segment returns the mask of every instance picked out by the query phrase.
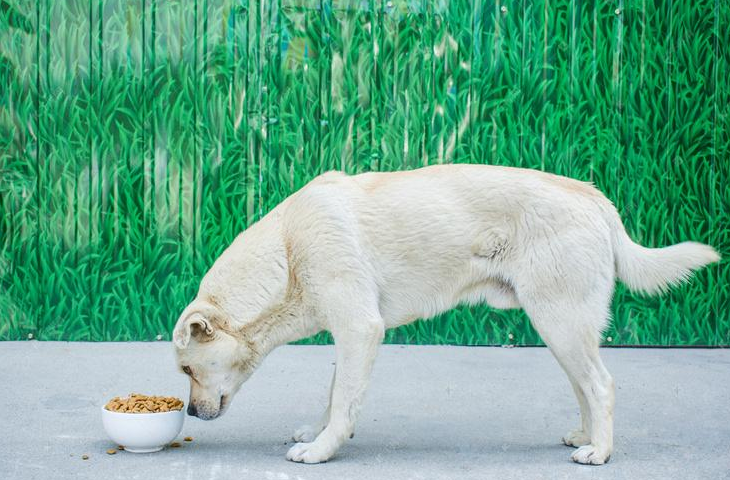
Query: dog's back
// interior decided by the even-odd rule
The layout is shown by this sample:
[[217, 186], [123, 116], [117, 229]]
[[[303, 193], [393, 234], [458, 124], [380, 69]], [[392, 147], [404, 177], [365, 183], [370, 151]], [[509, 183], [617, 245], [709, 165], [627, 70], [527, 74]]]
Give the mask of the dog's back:
[[[318, 215], [326, 215], [330, 224], [317, 236], [321, 242], [333, 228], [350, 239], [358, 251], [350, 253], [374, 272], [382, 303], [381, 310], [388, 325], [398, 325], [419, 317], [430, 317], [463, 302], [487, 301], [495, 306], [516, 306], [522, 284], [527, 289], [541, 283], [546, 292], [552, 288], [575, 290], [574, 285], [594, 285], [598, 276], [602, 284], [612, 285], [616, 275], [632, 288], [648, 292], [659, 291], [687, 277], [691, 271], [719, 258], [712, 248], [697, 243], [687, 243], [661, 249], [647, 249], [632, 242], [625, 232], [614, 206], [603, 194], [589, 183], [534, 170], [496, 166], [458, 164], [433, 166], [410, 171], [389, 173], [366, 173], [350, 177], [334, 171], [319, 177], [301, 190], [299, 202], [291, 209], [298, 218], [312, 218], [306, 210], [319, 209]], [[337, 253], [329, 250], [330, 259]]]

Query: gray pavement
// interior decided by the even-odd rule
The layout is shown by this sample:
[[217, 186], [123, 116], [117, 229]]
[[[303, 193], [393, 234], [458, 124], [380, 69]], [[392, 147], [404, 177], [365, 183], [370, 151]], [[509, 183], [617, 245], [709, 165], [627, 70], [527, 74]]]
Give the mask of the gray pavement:
[[578, 409], [566, 377], [545, 348], [383, 346], [355, 435], [328, 464], [300, 466], [284, 459], [293, 430], [318, 418], [325, 406], [334, 357], [333, 347], [287, 346], [274, 351], [239, 393], [226, 415], [209, 423], [188, 416], [180, 436], [194, 436], [194, 442], [152, 454], [104, 454], [113, 445], [102, 430], [99, 407], [112, 396], [135, 392], [180, 396], [187, 401], [187, 378], [176, 372], [170, 343], [82, 343], [0, 342], [0, 381], [5, 393], [0, 398], [0, 479], [255, 479], [272, 480], [371, 479], [730, 479], [730, 350], [646, 349], [603, 349], [604, 360], [617, 382], [615, 453], [608, 465], [597, 467], [577, 465], [569, 460], [571, 449], [560, 444], [561, 435], [578, 425]]

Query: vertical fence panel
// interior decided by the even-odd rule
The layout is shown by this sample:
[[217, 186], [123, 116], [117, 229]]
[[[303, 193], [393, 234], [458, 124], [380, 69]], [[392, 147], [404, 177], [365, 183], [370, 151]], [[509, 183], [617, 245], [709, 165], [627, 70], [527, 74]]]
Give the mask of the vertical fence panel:
[[88, 2], [75, 1], [62, 3], [38, 1], [38, 55], [37, 60], [38, 116], [39, 228], [35, 255], [38, 260], [41, 277], [33, 286], [39, 295], [34, 301], [39, 311], [39, 338], [85, 340], [99, 337], [91, 316], [94, 293], [92, 274], [93, 256], [98, 236], [98, 221], [92, 214], [92, 198], [96, 193], [95, 159], [92, 154], [92, 133], [89, 125], [94, 121], [92, 107], [93, 98], [92, 11]]
[[[490, 89], [494, 88], [494, 71], [490, 62], [491, 56], [491, 32], [493, 32], [493, 6], [491, 2], [479, 1], [475, 4], [474, 37], [474, 47], [472, 69], [473, 120], [471, 154], [472, 159], [477, 162], [493, 163], [491, 135], [493, 121], [491, 117], [491, 111], [493, 104], [491, 100]], [[419, 100], [423, 101], [425, 97], [425, 91]]]
[[0, 340], [25, 338], [29, 335], [38, 335], [39, 306], [36, 302], [42, 297], [40, 281], [42, 276], [36, 254], [38, 231], [37, 189], [39, 185], [37, 174], [38, 125], [37, 56], [38, 52], [40, 4], [29, 0], [15, 2], [0, 13], [0, 81], [4, 87], [0, 95], [0, 206], [2, 210], [0, 218]]
[[[259, 39], [258, 62], [257, 70], [260, 84], [258, 110], [259, 158], [257, 168], [258, 199], [256, 220], [260, 219], [263, 215], [279, 203], [279, 199], [276, 193], [276, 172], [278, 168], [276, 160], [276, 141], [272, 136], [274, 129], [270, 119], [277, 117], [272, 106], [278, 91], [276, 84], [272, 81], [276, 67], [276, 60], [273, 53], [277, 42], [277, 29], [278, 3], [272, 0], [260, 2], [258, 10], [258, 25], [257, 35]], [[317, 154], [317, 163], [321, 163], [321, 156]], [[317, 105], [321, 105], [321, 101], [316, 101]], [[318, 140], [322, 136], [318, 132]]]
[[198, 4], [178, 1], [164, 2], [155, 1], [151, 5], [152, 32], [149, 39], [151, 52], [147, 92], [151, 120], [150, 125], [151, 158], [147, 168], [150, 208], [148, 219], [148, 237], [145, 254], [145, 287], [149, 290], [145, 294], [144, 310], [146, 315], [144, 326], [147, 338], [169, 331], [183, 302], [189, 299], [196, 288], [189, 279], [194, 278], [193, 261], [193, 210], [194, 202], [193, 181], [196, 159], [197, 136], [196, 127], [197, 110], [195, 101], [198, 79], [196, 73], [198, 58], [197, 37]]
[[377, 49], [377, 87], [376, 94], [377, 114], [374, 119], [375, 131], [373, 146], [377, 159], [378, 169], [392, 170], [401, 167], [403, 161], [402, 154], [396, 153], [397, 145], [403, 145], [404, 116], [397, 114], [401, 95], [400, 90], [403, 80], [399, 74], [401, 66], [398, 62], [408, 63], [409, 51], [400, 51], [402, 41], [400, 27], [400, 21], [401, 13], [392, 1], [383, 1], [375, 3], [377, 23], [376, 33]]
[[[613, 80], [616, 96], [613, 120], [613, 129], [616, 141], [621, 145], [622, 155], [615, 165], [616, 178], [610, 183], [617, 188], [613, 193], [621, 204], [623, 222], [629, 232], [635, 231], [634, 225], [642, 220], [636, 216], [641, 214], [638, 209], [644, 207], [637, 205], [638, 198], [627, 185], [633, 182], [645, 182], [644, 188], [651, 188], [648, 183], [662, 176], [636, 178], [635, 162], [642, 162], [647, 166], [657, 165], [653, 158], [644, 155], [637, 140], [648, 133], [643, 125], [643, 118], [637, 114], [637, 103], [641, 98], [640, 93], [641, 73], [643, 66], [643, 52], [631, 46], [640, 44], [642, 38], [651, 32], [647, 27], [645, 5], [640, 2], [621, 1], [615, 3], [615, 9], [612, 13], [617, 30], [617, 41], [614, 53]], [[609, 335], [618, 342], [637, 343], [642, 330], [637, 322], [642, 322], [646, 328], [657, 328], [657, 324], [648, 318], [639, 318], [636, 314], [638, 310], [627, 295], [623, 301], [615, 303], [615, 308], [622, 309], [624, 314], [613, 325]], [[648, 205], [663, 211], [663, 199], [660, 195]], [[661, 190], [658, 185], [653, 185], [651, 192], [658, 194]], [[622, 288], [617, 295], [621, 297], [627, 293]], [[648, 192], [642, 198], [652, 195]], [[643, 240], [635, 237], [638, 242]]]
[[[319, 171], [326, 171], [331, 168], [330, 151], [332, 146], [330, 141], [331, 123], [331, 93], [332, 37], [332, 2], [328, 0], [320, 0], [318, 7], [319, 11], [319, 20], [320, 30], [317, 60], [318, 82], [318, 94], [317, 107], [319, 111], [319, 121], [317, 127], [317, 163]], [[268, 67], [272, 64], [267, 62]]]
[[[123, 238], [119, 240], [123, 262], [124, 275], [119, 277], [119, 283], [113, 287], [120, 295], [130, 295], [124, 300], [130, 318], [124, 326], [120, 323], [117, 337], [128, 339], [139, 339], [142, 331], [147, 338], [147, 318], [144, 306], [144, 300], [148, 287], [148, 273], [146, 268], [145, 247], [148, 242], [147, 208], [148, 203], [147, 166], [151, 157], [149, 102], [149, 72], [151, 33], [150, 0], [127, 4], [125, 9], [126, 51], [125, 75], [134, 79], [132, 87], [127, 95], [128, 125], [126, 133], [130, 138], [130, 145], [123, 151], [127, 158], [120, 158], [121, 168], [127, 173], [118, 180], [119, 188], [120, 209], [122, 213], [120, 232]], [[158, 332], [164, 335], [168, 332]]]
[[592, 181], [594, 176], [595, 146], [595, 139], [598, 132], [596, 104], [598, 100], [595, 84], [593, 51], [594, 14], [597, 1], [582, 2], [572, 0], [569, 7], [570, 55], [570, 69], [569, 92], [571, 109], [570, 124], [569, 162], [571, 166], [571, 175], [575, 178], [586, 181]]
[[[361, 116], [359, 107], [360, 99], [358, 90], [360, 73], [358, 66], [363, 50], [367, 44], [367, 34], [365, 30], [367, 11], [359, 1], [331, 1], [331, 17], [327, 25], [330, 45], [331, 62], [329, 68], [330, 85], [325, 85], [329, 96], [329, 125], [328, 141], [329, 149], [327, 163], [330, 168], [349, 173], [355, 172], [355, 157], [357, 146], [357, 136], [356, 119]], [[282, 130], [282, 135], [287, 134]]]
[[354, 160], [355, 164], [355, 174], [370, 169], [373, 164], [372, 140], [374, 136], [374, 107], [376, 102], [377, 92], [375, 88], [377, 72], [377, 54], [378, 44], [375, 34], [377, 23], [375, 0], [368, 0], [363, 7], [365, 11], [362, 16], [363, 30], [363, 41], [360, 48], [357, 67], [358, 75], [358, 95], [359, 109], [356, 115]]
[[303, 9], [295, 2], [281, 0], [282, 29], [281, 48], [281, 81], [280, 85], [281, 93], [279, 100], [279, 116], [278, 120], [281, 129], [280, 146], [282, 153], [280, 170], [286, 170], [286, 186], [290, 191], [300, 186], [299, 180], [295, 174], [303, 166], [303, 146], [300, 141], [302, 134], [302, 120], [300, 115], [303, 99], [300, 90], [293, 87], [297, 82], [296, 78], [303, 67], [303, 60], [306, 40], [300, 34], [302, 28], [297, 26], [303, 22]]
[[[234, 135], [236, 122], [241, 120], [243, 91], [235, 88], [234, 61], [240, 50], [235, 33], [236, 23], [242, 11], [240, 3], [224, 0], [205, 0], [199, 4], [198, 28], [200, 33], [201, 64], [196, 75], [199, 79], [199, 95], [195, 102], [198, 110], [197, 126], [199, 133], [200, 164], [196, 176], [196, 207], [199, 219], [196, 240], [195, 277], [199, 279], [214, 260], [221, 252], [225, 242], [230, 243], [235, 235], [233, 229], [237, 219], [242, 220], [244, 210], [240, 194], [242, 177], [240, 163], [243, 156], [240, 140]], [[241, 222], [236, 226], [242, 229], [245, 223]]]
[[261, 162], [261, 122], [262, 118], [261, 107], [261, 93], [262, 95], [260, 44], [262, 27], [259, 23], [261, 19], [260, 12], [262, 0], [248, 2], [247, 17], [247, 31], [246, 40], [247, 44], [246, 61], [246, 76], [247, 144], [247, 152], [246, 156], [247, 164], [247, 221], [249, 225], [258, 219], [258, 208], [260, 199], [258, 186], [259, 166]]
[[452, 2], [450, 6], [450, 21], [457, 46], [457, 54], [453, 68], [453, 78], [455, 102], [455, 127], [447, 145], [447, 158], [451, 157], [453, 161], [458, 163], [470, 162], [470, 140], [469, 136], [471, 120], [471, 87], [470, 89], [472, 51], [473, 47], [472, 38], [474, 15], [471, 2], [466, 1], [462, 2]]
[[[263, 198], [264, 211], [270, 210], [289, 195], [287, 170], [283, 164], [283, 149], [285, 145], [282, 141], [282, 132], [280, 99], [283, 91], [283, 74], [281, 70], [281, 60], [282, 56], [281, 47], [283, 39], [283, 17], [281, 5], [281, 0], [271, 0], [267, 7], [266, 16], [267, 33], [265, 38], [266, 58], [264, 73], [267, 88], [266, 105], [266, 112], [264, 121], [266, 136], [266, 148], [267, 156], [266, 167], [263, 171], [266, 188]], [[324, 164], [329, 165], [325, 158], [329, 153], [325, 150], [321, 154]], [[323, 84], [322, 88], [329, 91], [329, 83]], [[329, 69], [330, 61], [324, 67]]]
[[142, 89], [143, 97], [140, 107], [142, 154], [142, 181], [135, 184], [134, 193], [142, 205], [141, 214], [142, 225], [141, 236], [138, 243], [139, 259], [141, 264], [142, 274], [139, 290], [141, 302], [142, 320], [145, 325], [145, 334], [148, 334], [150, 300], [156, 284], [156, 263], [160, 260], [152, 255], [158, 248], [158, 242], [154, 231], [156, 211], [156, 193], [158, 181], [156, 177], [156, 131], [157, 117], [153, 109], [153, 100], [156, 96], [160, 79], [157, 57], [158, 22], [157, 7], [158, 0], [143, 0], [142, 29]]
[[711, 242], [725, 258], [708, 272], [706, 288], [715, 293], [712, 297], [714, 308], [713, 314], [717, 319], [716, 327], [717, 331], [716, 338], [717, 344], [726, 345], [730, 342], [730, 316], [727, 312], [730, 307], [730, 296], [717, 293], [728, 290], [722, 286], [730, 284], [730, 262], [727, 258], [727, 253], [730, 249], [730, 186], [730, 115], [730, 2], [715, 1], [712, 5], [714, 20], [711, 39], [713, 46], [713, 73], [714, 99], [712, 120], [713, 124], [712, 150], [714, 154], [712, 163], [710, 196], [711, 216], [709, 229]]
[[571, 53], [570, 44], [570, 0], [550, 0], [547, 14], [545, 29], [547, 37], [544, 66], [547, 70], [547, 91], [545, 95], [546, 108], [545, 125], [545, 153], [544, 170], [562, 175], [569, 175], [571, 167], [569, 163], [569, 145], [571, 134], [570, 122], [572, 113], [572, 108], [569, 88], [571, 79], [570, 72]]
[[91, 267], [93, 301], [91, 308], [92, 337], [108, 340], [129, 340], [141, 335], [146, 339], [165, 332], [160, 329], [153, 333], [148, 331], [145, 323], [139, 293], [142, 287], [143, 268], [139, 258], [141, 247], [145, 240], [142, 205], [143, 166], [142, 121], [137, 108], [144, 102], [143, 71], [143, 26], [144, 6], [143, 2], [108, 1], [97, 4], [92, 27], [92, 49], [94, 89], [90, 108], [93, 114], [90, 126], [93, 138], [92, 153], [94, 160], [95, 192], [92, 197], [94, 217], [98, 227]]
[[544, 105], [541, 98], [542, 86], [542, 71], [543, 41], [541, 28], [543, 16], [542, 6], [541, 2], [531, 2], [524, 1], [512, 3], [511, 7], [513, 11], [507, 10], [507, 14], [516, 16], [515, 22], [519, 24], [520, 38], [515, 55], [519, 55], [521, 67], [519, 74], [519, 93], [517, 117], [519, 132], [519, 139], [516, 143], [518, 150], [519, 160], [515, 166], [537, 168], [541, 167], [541, 130]]
[[[692, 8], [683, 8], [678, 12], [676, 36], [678, 40], [676, 47], [676, 74], [672, 77], [676, 85], [676, 102], [677, 122], [675, 126], [678, 144], [664, 147], [677, 150], [673, 163], [669, 198], [672, 206], [667, 209], [667, 224], [676, 225], [674, 229], [664, 229], [672, 235], [666, 238], [664, 244], [670, 244], [690, 239], [706, 243], [715, 239], [710, 228], [712, 224], [713, 179], [713, 109], [715, 93], [713, 85], [714, 64], [712, 38], [714, 0], [693, 2]], [[692, 283], [673, 290], [658, 310], [658, 314], [665, 327], [664, 343], [673, 344], [681, 341], [693, 344], [701, 343], [715, 334], [718, 316], [711, 307], [714, 294], [706, 288], [711, 271], [707, 269], [697, 273]], [[636, 176], [641, 178], [651, 176], [652, 172], [642, 171]], [[640, 195], [641, 189], [634, 188], [635, 195]]]

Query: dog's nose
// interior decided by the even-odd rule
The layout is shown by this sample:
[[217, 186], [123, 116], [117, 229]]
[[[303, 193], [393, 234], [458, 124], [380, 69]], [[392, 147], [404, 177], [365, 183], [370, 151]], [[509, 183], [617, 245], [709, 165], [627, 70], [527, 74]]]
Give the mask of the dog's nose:
[[197, 415], [197, 411], [196, 407], [192, 404], [190, 404], [187, 409], [187, 414], [190, 416], [195, 416]]

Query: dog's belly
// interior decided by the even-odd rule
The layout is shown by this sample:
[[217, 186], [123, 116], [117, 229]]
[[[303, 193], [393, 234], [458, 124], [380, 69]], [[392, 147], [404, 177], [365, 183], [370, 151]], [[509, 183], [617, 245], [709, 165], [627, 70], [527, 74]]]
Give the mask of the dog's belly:
[[[455, 210], [448, 213], [451, 222], [439, 224], [437, 217], [424, 222], [425, 215], [420, 216], [419, 223], [438, 227], [438, 231], [419, 231], [418, 225], [406, 219], [398, 225], [392, 224], [372, 235], [368, 243], [371, 263], [378, 272], [380, 311], [388, 327], [406, 324], [420, 318], [430, 318], [462, 304], [475, 304], [486, 303], [495, 308], [519, 308], [519, 303], [510, 281], [514, 257], [521, 252], [512, 242], [511, 226], [505, 222], [504, 216], [478, 215], [468, 210]], [[400, 231], [400, 235], [390, 234]]]
[[486, 304], [494, 308], [503, 309], [520, 308], [520, 303], [514, 290], [508, 282], [495, 277], [468, 279], [464, 278], [462, 282], [448, 282], [418, 283], [405, 284], [398, 282], [382, 285], [380, 299], [380, 311], [387, 328], [390, 328], [410, 323], [418, 319], [427, 319], [449, 310], [460, 304]]

